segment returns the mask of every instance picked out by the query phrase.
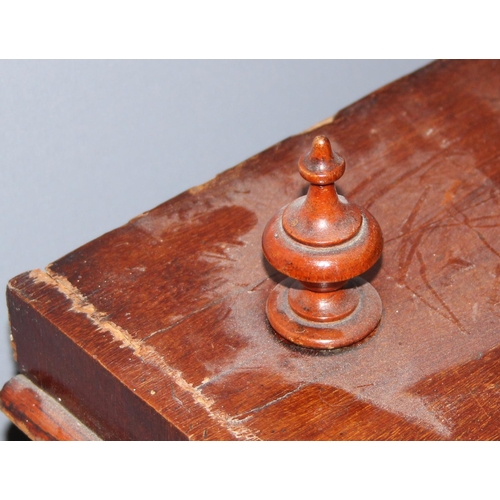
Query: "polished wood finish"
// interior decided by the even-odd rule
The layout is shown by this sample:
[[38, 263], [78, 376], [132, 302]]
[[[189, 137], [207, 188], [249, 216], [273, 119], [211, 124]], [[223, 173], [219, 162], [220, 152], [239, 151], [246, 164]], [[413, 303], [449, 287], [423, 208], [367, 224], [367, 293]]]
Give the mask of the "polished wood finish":
[[[377, 439], [500, 439], [500, 209], [500, 63], [496, 61], [439, 61], [364, 98], [313, 130], [285, 140], [216, 177], [213, 181], [184, 193], [59, 259], [47, 268], [22, 274], [9, 282], [8, 303], [19, 371], [102, 439], [280, 440]], [[334, 149], [349, 161], [346, 173], [336, 184], [338, 192], [371, 212], [380, 225], [384, 236], [383, 257], [361, 277], [375, 286], [385, 306], [377, 332], [355, 346], [316, 353], [286, 343], [273, 333], [264, 310], [270, 292], [284, 277], [267, 264], [260, 249], [263, 229], [274, 213], [303, 194], [307, 184], [297, 174], [297, 161], [318, 134], [328, 136]], [[12, 405], [23, 404], [19, 396]]]
[[284, 274], [293, 278], [283, 281], [274, 288], [267, 302], [267, 316], [272, 326], [282, 337], [302, 347], [318, 349], [332, 349], [352, 345], [372, 333], [381, 319], [382, 305], [378, 294], [368, 282], [356, 277], [369, 269], [379, 258], [382, 252], [383, 240], [380, 227], [369, 212], [338, 195], [334, 185], [345, 172], [345, 161], [341, 156], [333, 152], [328, 137], [320, 135], [314, 138], [311, 150], [299, 159], [299, 170], [302, 177], [310, 184], [307, 194], [282, 208], [271, 220], [264, 230], [262, 241], [264, 254], [271, 265]]
[[98, 436], [84, 425], [64, 408], [64, 406], [40, 389], [23, 375], [18, 375], [10, 380], [3, 388], [0, 394], [0, 407], [16, 426], [26, 434], [31, 440], [44, 441], [93, 441], [100, 440]]

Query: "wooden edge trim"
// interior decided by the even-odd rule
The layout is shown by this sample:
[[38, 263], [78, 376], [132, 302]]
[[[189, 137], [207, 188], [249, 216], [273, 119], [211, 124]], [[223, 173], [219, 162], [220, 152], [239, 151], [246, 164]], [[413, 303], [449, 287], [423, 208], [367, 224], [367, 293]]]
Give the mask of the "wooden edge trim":
[[37, 441], [97, 441], [101, 440], [96, 434], [89, 429], [57, 401], [39, 388], [24, 375], [17, 375], [6, 383], [0, 393], [0, 408], [15, 425], [31, 439]]

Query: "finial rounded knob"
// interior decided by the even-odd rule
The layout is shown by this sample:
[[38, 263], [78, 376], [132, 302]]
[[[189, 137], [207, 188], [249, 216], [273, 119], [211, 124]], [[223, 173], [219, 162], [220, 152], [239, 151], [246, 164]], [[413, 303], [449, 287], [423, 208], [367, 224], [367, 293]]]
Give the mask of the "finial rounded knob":
[[330, 142], [326, 136], [316, 136], [313, 141], [313, 145], [310, 151], [299, 159], [299, 170], [302, 177], [311, 184], [320, 185], [332, 184], [343, 176], [345, 169], [345, 160], [332, 150]]
[[378, 223], [368, 211], [346, 200], [337, 194], [334, 184], [343, 174], [345, 169], [345, 160], [332, 150], [330, 142], [326, 136], [316, 136], [310, 151], [299, 159], [299, 173], [311, 184], [307, 194], [284, 207], [271, 219], [265, 228], [262, 241], [264, 254], [271, 265], [288, 277], [271, 292], [267, 305], [267, 312], [270, 323], [279, 334], [292, 342], [305, 347], [328, 349], [347, 346], [362, 339], [375, 329], [381, 319], [382, 305], [377, 292], [370, 284], [357, 277], [371, 267], [381, 255], [383, 244], [382, 234]]

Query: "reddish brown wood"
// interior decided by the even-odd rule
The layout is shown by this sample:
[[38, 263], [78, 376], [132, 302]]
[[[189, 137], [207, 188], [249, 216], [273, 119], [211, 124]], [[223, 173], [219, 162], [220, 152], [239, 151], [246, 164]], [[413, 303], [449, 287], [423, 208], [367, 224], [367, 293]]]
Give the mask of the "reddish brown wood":
[[380, 320], [382, 312], [382, 304], [376, 291], [370, 284], [359, 278], [353, 279], [369, 269], [381, 255], [383, 243], [381, 229], [371, 214], [367, 211], [338, 195], [334, 184], [345, 172], [345, 160], [332, 150], [329, 139], [325, 136], [316, 136], [311, 150], [299, 159], [299, 170], [302, 177], [310, 183], [308, 193], [282, 208], [271, 220], [264, 230], [262, 242], [264, 254], [271, 265], [284, 274], [293, 278], [283, 281], [271, 292], [266, 308], [269, 321], [275, 330], [284, 338], [303, 347], [322, 349], [345, 347], [359, 341], [374, 331]]
[[40, 389], [23, 375], [18, 375], [10, 380], [3, 388], [0, 394], [0, 407], [16, 426], [24, 432], [31, 440], [48, 441], [72, 441], [77, 440], [89, 441], [100, 440], [98, 436], [67, 411], [63, 406]]
[[[66, 255], [43, 270], [29, 272], [10, 280], [8, 292], [9, 312], [20, 372], [103, 439], [285, 439], [289, 440], [366, 439], [500, 439], [500, 385], [498, 379], [500, 348], [500, 61], [439, 61], [374, 93], [312, 130], [285, 140], [224, 173], [206, 185], [194, 188]], [[384, 256], [362, 277], [376, 288], [385, 306], [377, 332], [356, 345], [327, 352], [305, 350], [281, 341], [272, 331], [265, 314], [266, 299], [283, 276], [267, 265], [260, 248], [263, 229], [274, 213], [304, 193], [307, 184], [296, 173], [297, 161], [319, 133], [330, 138], [333, 149], [348, 159], [348, 170], [336, 184], [339, 193], [372, 212], [384, 235]]]

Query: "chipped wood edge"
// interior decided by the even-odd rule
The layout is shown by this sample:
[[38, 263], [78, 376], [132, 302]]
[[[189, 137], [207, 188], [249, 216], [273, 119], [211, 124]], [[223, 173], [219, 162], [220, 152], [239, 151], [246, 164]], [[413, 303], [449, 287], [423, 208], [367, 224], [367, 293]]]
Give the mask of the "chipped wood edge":
[[99, 437], [58, 402], [23, 375], [17, 375], [7, 382], [0, 393], [0, 410], [24, 433], [32, 440], [39, 441], [50, 441], [54, 440], [65, 441], [102, 441]]
[[330, 124], [333, 123], [336, 118], [337, 114], [334, 115], [329, 117], [317, 123], [298, 134], [296, 135], [301, 135], [309, 133], [319, 128]]
[[[211, 187], [218, 179], [222, 175], [229, 171], [236, 171], [259, 156], [266, 151], [274, 147], [287, 140], [286, 138], [274, 145], [248, 158], [234, 166], [227, 169], [216, 175], [216, 176], [202, 184], [191, 187], [186, 192], [192, 195], [196, 195], [201, 192]], [[334, 122], [340, 112], [339, 112], [318, 122], [305, 130], [289, 137], [295, 137], [307, 134], [317, 129], [330, 124]], [[145, 214], [141, 214], [134, 219], [139, 218], [147, 214], [147, 211]]]
[[213, 408], [215, 401], [202, 393], [201, 387], [196, 387], [185, 380], [182, 372], [168, 365], [164, 359], [154, 348], [135, 338], [125, 329], [111, 321], [107, 320], [107, 313], [98, 310], [85, 296], [64, 277], [52, 272], [50, 266], [44, 271], [37, 269], [30, 272], [29, 276], [34, 283], [39, 283], [54, 288], [71, 302], [70, 312], [84, 315], [99, 331], [108, 333], [120, 348], [129, 348], [137, 359], [146, 362], [157, 369], [167, 377], [186, 394], [188, 394], [197, 405], [208, 414], [211, 420], [238, 440], [259, 440], [258, 436], [241, 421], [221, 410]]

